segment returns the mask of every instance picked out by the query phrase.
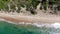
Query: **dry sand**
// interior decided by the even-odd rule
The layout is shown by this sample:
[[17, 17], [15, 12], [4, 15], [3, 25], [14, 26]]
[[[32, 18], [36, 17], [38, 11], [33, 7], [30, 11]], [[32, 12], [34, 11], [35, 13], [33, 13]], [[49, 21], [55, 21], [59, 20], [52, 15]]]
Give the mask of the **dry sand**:
[[46, 17], [40, 16], [30, 16], [18, 15], [19, 14], [15, 15], [10, 14], [6, 13], [8, 14], [4, 13], [0, 13], [0, 18], [5, 19], [5, 20], [17, 23], [23, 22], [28, 23], [26, 22], [31, 23], [51, 23], [49, 24], [59, 22], [60, 24], [60, 16], [50, 16], [52, 17], [48, 16], [44, 16]]

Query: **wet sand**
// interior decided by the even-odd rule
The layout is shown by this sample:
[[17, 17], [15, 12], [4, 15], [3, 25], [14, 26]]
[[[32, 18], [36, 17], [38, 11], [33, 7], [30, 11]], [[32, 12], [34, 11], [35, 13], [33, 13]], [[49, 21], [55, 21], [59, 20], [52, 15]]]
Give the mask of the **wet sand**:
[[17, 23], [23, 22], [28, 23], [51, 23], [49, 24], [59, 22], [60, 24], [60, 17], [56, 16], [57, 17], [53, 16], [55, 17], [50, 17], [46, 16], [48, 17], [36, 16], [24, 16], [14, 15], [10, 15], [10, 16], [6, 14], [0, 14], [0, 18], [5, 19], [5, 20]]

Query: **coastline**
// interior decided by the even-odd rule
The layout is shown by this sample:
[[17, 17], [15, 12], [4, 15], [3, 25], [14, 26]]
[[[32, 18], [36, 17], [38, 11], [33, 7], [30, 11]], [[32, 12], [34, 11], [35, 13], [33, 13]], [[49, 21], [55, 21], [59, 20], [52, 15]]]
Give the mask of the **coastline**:
[[8, 21], [10, 21], [16, 23], [24, 22], [27, 23], [43, 23], [41, 24], [47, 23], [51, 24], [52, 23], [56, 23], [56, 22], [60, 23], [60, 16], [55, 16], [51, 17], [49, 16], [45, 17], [39, 16], [26, 16], [20, 15], [16, 14], [18, 15], [13, 15], [4, 13], [0, 13], [0, 18], [4, 19]]

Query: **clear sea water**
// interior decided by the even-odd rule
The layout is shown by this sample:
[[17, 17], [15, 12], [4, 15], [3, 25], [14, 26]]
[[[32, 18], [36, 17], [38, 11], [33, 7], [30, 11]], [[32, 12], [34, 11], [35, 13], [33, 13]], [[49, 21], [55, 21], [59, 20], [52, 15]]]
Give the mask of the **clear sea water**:
[[[9, 23], [5, 21], [0, 21], [0, 34], [60, 34], [60, 28], [58, 27], [54, 28], [56, 27], [50, 27], [53, 25], [48, 25], [40, 27], [38, 27], [34, 25], [27, 25], [19, 24], [21, 25], [13, 24]], [[55, 25], [58, 26], [60, 25]], [[55, 22], [55, 24], [56, 24], [56, 23]], [[58, 24], [58, 23], [57, 22], [57, 24]], [[40, 26], [41, 26], [41, 25], [40, 24]]]

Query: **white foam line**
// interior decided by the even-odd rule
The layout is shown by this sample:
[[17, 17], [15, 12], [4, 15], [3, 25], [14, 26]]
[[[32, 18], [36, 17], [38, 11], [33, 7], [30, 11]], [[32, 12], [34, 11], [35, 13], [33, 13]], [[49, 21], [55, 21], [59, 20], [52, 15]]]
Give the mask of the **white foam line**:
[[60, 28], [60, 23], [56, 22], [57, 23], [51, 24], [51, 25], [56, 28]]
[[51, 24], [45, 24], [33, 23], [29, 23], [21, 22], [17, 24], [21, 24], [30, 25], [28, 24], [33, 25], [39, 27], [44, 27], [42, 26], [49, 27], [60, 28], [60, 23], [56, 23], [58, 22]]
[[1, 19], [0, 17], [0, 21], [5, 21], [9, 23], [16, 24], [21, 24], [32, 25], [39, 27], [44, 27], [42, 26], [49, 27], [60, 28], [60, 23], [57, 22], [52, 24], [45, 24], [33, 23], [26, 23], [24, 22], [16, 23], [9, 21], [8, 21], [4, 19]]
[[29, 23], [21, 22], [17, 24], [21, 24], [32, 25], [32, 23]]
[[36, 23], [33, 23], [34, 26], [40, 27], [44, 26], [44, 25]]

